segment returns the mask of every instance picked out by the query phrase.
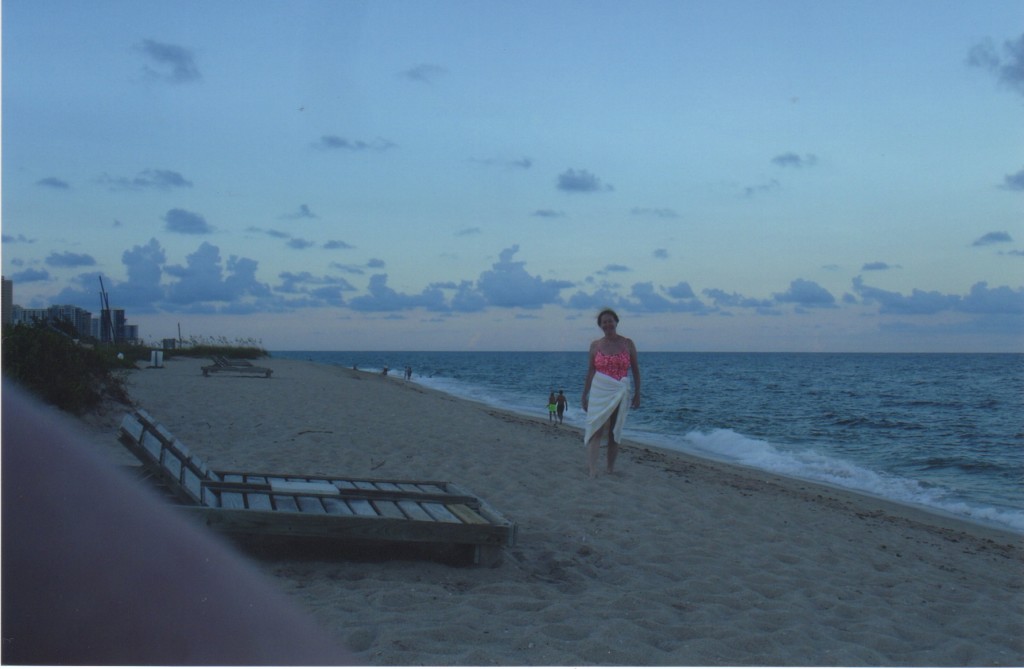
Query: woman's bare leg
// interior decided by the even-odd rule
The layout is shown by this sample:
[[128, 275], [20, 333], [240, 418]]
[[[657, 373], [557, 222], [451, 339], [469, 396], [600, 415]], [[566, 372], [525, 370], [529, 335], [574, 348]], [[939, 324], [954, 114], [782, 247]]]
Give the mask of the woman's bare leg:
[[610, 474], [614, 473], [614, 466], [619, 450], [619, 444], [615, 441], [614, 434], [614, 428], [617, 417], [617, 409], [611, 416], [607, 425], [608, 435], [607, 460], [607, 473]]
[[590, 478], [596, 478], [597, 474], [597, 465], [599, 458], [601, 440], [605, 429], [602, 427], [593, 434], [587, 444], [588, 450], [588, 460], [589, 474]]

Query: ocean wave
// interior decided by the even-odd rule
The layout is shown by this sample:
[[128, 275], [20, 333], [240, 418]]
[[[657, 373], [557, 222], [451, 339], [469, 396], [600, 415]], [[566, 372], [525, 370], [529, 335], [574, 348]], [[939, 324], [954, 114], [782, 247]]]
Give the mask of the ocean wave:
[[707, 431], [688, 432], [682, 440], [654, 439], [652, 445], [669, 448], [720, 461], [738, 464], [792, 478], [825, 484], [867, 494], [900, 503], [939, 511], [967, 518], [980, 523], [1008, 528], [1018, 532], [1024, 532], [1024, 511], [978, 504], [959, 498], [956, 493], [943, 487], [892, 474], [879, 472], [846, 460], [811, 449], [780, 449], [768, 441], [743, 435], [730, 429], [714, 429]]

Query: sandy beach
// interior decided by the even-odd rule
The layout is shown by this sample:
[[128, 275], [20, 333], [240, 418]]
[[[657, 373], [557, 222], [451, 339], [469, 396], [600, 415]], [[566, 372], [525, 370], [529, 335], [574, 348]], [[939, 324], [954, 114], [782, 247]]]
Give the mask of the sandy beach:
[[[397, 378], [291, 360], [263, 360], [275, 372], [271, 378], [200, 374], [205, 360], [171, 359], [160, 369], [139, 368], [128, 379], [131, 397], [215, 468], [453, 481], [473, 491], [519, 524], [518, 542], [495, 568], [453, 566], [426, 560], [329, 560], [324, 555], [252, 558], [258, 569], [368, 665], [721, 665], [1024, 666], [1024, 540], [1019, 536], [825, 487], [626, 443], [615, 474], [588, 479], [581, 432], [447, 396]], [[133, 462], [113, 436], [121, 414], [112, 412], [83, 422], [91, 438], [118, 463]]]

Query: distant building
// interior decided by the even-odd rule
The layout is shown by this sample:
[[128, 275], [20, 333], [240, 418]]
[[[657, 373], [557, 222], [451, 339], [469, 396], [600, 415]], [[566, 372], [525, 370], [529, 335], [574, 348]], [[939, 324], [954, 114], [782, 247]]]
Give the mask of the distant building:
[[83, 338], [91, 336], [91, 312], [72, 305], [56, 305], [45, 308], [31, 309], [23, 308], [17, 305], [12, 305], [11, 324], [17, 324], [21, 323], [26, 324], [49, 322], [53, 323], [65, 321], [71, 323], [79, 337]]
[[[95, 318], [90, 311], [71, 305], [55, 305], [44, 308], [25, 308], [13, 303], [13, 281], [3, 278], [2, 286], [3, 294], [3, 324], [23, 324], [67, 322], [72, 324], [79, 338], [91, 337], [102, 342], [127, 343], [137, 343], [139, 339], [138, 325], [127, 324], [124, 309], [102, 310], [100, 318]], [[110, 326], [105, 333], [101, 325], [103, 316], [109, 314]]]
[[72, 305], [59, 305], [48, 307], [49, 320], [56, 321], [66, 321], [73, 324], [77, 333], [80, 338], [84, 338], [90, 336], [91, 332], [91, 321], [92, 317], [91, 312]]

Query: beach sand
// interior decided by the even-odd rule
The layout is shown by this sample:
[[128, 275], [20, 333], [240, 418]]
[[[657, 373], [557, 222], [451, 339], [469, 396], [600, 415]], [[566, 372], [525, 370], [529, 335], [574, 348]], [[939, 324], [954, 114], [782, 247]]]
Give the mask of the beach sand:
[[[335, 560], [321, 554], [251, 557], [261, 571], [368, 665], [778, 665], [941, 666], [1024, 665], [1024, 542], [1021, 537], [843, 491], [629, 443], [623, 446], [615, 475], [588, 479], [581, 432], [442, 394], [390, 377], [293, 360], [264, 359], [274, 377], [201, 376], [203, 360], [171, 359], [161, 368], [132, 371], [128, 386], [133, 399], [215, 468], [453, 481], [478, 494], [519, 525], [518, 542], [495, 568], [455, 566], [423, 559]], [[121, 415], [112, 413], [87, 420], [89, 435], [119, 463], [133, 460], [113, 437]]]

